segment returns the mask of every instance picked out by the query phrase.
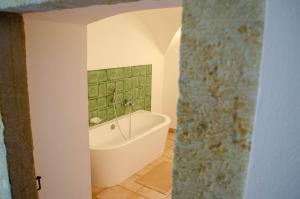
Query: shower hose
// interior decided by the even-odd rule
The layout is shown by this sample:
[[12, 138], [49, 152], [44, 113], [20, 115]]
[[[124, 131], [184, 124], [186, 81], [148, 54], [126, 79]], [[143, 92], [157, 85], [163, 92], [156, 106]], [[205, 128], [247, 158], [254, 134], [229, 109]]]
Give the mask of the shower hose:
[[120, 132], [122, 136], [125, 141], [131, 138], [131, 116], [132, 108], [130, 105], [129, 121], [129, 137], [126, 137], [125, 133], [123, 132], [121, 128], [117, 117], [116, 106], [116, 92], [114, 92], [113, 101], [112, 99], [115, 118], [115, 121]]

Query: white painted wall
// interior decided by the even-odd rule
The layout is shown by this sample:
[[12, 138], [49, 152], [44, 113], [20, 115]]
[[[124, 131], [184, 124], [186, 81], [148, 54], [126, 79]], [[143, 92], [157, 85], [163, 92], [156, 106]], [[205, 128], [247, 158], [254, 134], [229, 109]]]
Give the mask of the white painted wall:
[[30, 106], [32, 126], [33, 139], [36, 174], [42, 176], [42, 190], [38, 192], [41, 199], [87, 199], [91, 198], [90, 166], [88, 139], [88, 113], [86, 68], [87, 54], [87, 37], [86, 26], [80, 25], [74, 25], [33, 20], [25, 16], [26, 49], [27, 53], [28, 78]]
[[180, 43], [181, 29], [179, 29], [174, 36], [166, 53], [165, 56], [164, 72], [163, 93], [162, 112], [167, 115], [171, 118], [171, 122], [170, 127], [176, 129], [177, 125], [177, 114], [176, 116], [177, 108], [177, 104], [179, 96], [179, 53]]
[[163, 55], [155, 42], [151, 32], [139, 18], [132, 14], [123, 14], [111, 17], [110, 17], [88, 25], [88, 70], [103, 69], [103, 68], [122, 67], [136, 65], [152, 64], [152, 111], [161, 112], [163, 81], [164, 56]]
[[258, 100], [253, 142], [245, 196], [246, 199], [300, 199], [300, 92], [300, 20], [300, 0], [267, 0], [263, 53], [260, 82], [260, 90]]
[[143, 11], [133, 12], [134, 16], [135, 15], [150, 29], [152, 34], [155, 39], [156, 43], [163, 54], [165, 54], [176, 32], [181, 25], [181, 21], [182, 7], [177, 7], [173, 8], [155, 9], [154, 9]]

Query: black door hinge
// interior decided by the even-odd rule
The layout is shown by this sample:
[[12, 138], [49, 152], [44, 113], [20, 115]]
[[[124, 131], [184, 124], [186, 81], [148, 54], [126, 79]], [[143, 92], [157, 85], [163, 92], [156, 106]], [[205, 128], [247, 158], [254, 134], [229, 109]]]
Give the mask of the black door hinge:
[[41, 179], [42, 177], [41, 176], [37, 176], [36, 179], [38, 182], [38, 186], [37, 190], [41, 190]]

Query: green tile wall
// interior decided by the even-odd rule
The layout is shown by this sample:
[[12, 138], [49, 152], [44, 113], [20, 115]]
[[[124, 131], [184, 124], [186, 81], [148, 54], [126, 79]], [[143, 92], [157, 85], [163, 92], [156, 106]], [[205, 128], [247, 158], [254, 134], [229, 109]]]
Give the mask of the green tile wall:
[[112, 102], [113, 92], [115, 90], [117, 90], [116, 104], [116, 108], [117, 116], [121, 116], [130, 112], [130, 107], [125, 108], [123, 104], [125, 100], [132, 100], [134, 104], [133, 111], [142, 110], [146, 110], [151, 111], [151, 97], [152, 75], [152, 65], [141, 65], [139, 66], [133, 66], [117, 68], [113, 68], [89, 71], [88, 72], [88, 78], [89, 118], [90, 119], [93, 117], [100, 117], [103, 122], [111, 120], [115, 118], [114, 113]]

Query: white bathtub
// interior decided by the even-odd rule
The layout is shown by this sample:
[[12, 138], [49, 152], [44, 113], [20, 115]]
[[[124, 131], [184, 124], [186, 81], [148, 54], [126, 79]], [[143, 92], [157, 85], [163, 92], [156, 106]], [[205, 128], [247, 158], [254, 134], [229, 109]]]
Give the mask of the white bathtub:
[[[120, 183], [138, 171], [157, 158], [162, 155], [167, 135], [170, 122], [170, 118], [164, 115], [156, 113], [152, 113], [147, 111], [138, 111], [132, 114], [132, 138], [126, 141], [125, 142], [116, 125], [115, 129], [111, 129], [111, 125], [115, 125], [115, 121], [106, 122], [96, 127], [94, 127], [89, 130], [90, 136], [91, 171], [92, 171], [92, 185], [100, 187], [108, 187], [116, 185]], [[119, 123], [123, 132], [125, 131], [128, 137], [129, 121], [129, 116], [123, 116], [119, 118]]]

